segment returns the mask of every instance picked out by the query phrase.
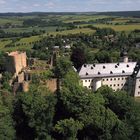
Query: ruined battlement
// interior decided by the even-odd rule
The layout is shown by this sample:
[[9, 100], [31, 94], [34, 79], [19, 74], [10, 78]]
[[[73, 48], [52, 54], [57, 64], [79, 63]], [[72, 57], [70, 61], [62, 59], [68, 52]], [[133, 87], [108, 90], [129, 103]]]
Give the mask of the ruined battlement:
[[17, 51], [13, 52], [7, 53], [7, 57], [6, 66], [7, 71], [13, 73], [13, 74], [17, 74], [18, 76], [18, 73], [22, 71], [22, 69], [27, 67], [27, 59], [26, 52], [22, 52]]

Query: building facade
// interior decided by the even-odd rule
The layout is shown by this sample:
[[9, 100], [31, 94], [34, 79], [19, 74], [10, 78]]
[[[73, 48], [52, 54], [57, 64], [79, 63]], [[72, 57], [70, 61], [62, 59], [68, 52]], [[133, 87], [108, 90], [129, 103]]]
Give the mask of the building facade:
[[111, 88], [115, 91], [120, 90], [124, 90], [128, 92], [128, 94], [132, 95], [135, 97], [140, 97], [140, 75], [139, 66], [137, 62], [128, 62], [128, 59], [125, 55], [124, 60], [124, 62], [117, 63], [113, 63], [95, 64], [87, 64], [83, 65], [79, 72], [80, 79], [83, 86], [94, 91], [95, 91], [102, 86], [106, 85]]

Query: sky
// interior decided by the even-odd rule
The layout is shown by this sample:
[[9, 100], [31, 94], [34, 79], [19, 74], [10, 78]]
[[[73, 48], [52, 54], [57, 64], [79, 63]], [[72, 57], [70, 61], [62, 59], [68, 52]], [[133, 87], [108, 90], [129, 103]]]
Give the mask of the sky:
[[140, 10], [140, 0], [0, 0], [0, 13], [11, 12], [83, 12], [94, 11], [98, 12], [107, 11], [133, 11]]

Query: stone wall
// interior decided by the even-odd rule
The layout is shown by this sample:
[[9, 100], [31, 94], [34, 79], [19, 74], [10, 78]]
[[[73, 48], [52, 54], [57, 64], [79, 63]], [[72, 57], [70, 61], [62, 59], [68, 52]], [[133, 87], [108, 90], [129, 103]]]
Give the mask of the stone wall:
[[27, 67], [27, 63], [26, 52], [16, 52], [18, 51], [14, 52], [8, 53], [6, 65], [7, 72], [8, 71], [14, 74], [16, 73], [18, 76], [19, 71], [20, 73], [22, 69], [26, 67]]

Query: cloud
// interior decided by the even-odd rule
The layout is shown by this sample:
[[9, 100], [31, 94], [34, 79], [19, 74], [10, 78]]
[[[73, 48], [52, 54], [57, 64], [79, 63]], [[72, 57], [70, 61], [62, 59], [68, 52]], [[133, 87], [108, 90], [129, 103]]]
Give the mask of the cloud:
[[53, 2], [51, 1], [45, 4], [45, 6], [49, 8], [53, 8], [57, 5]]
[[33, 7], [39, 7], [42, 6], [38, 3], [35, 3], [34, 2]]
[[0, 4], [6, 4], [6, 1], [4, 0], [0, 0]]

